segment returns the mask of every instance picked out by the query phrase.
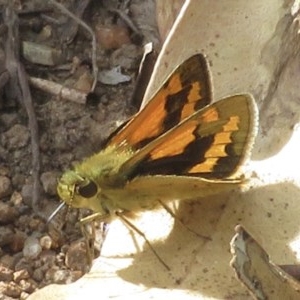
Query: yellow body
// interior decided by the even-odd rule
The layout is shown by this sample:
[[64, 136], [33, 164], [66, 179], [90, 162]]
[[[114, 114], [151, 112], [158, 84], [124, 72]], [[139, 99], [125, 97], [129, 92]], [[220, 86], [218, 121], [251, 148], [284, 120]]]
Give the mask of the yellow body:
[[[128, 154], [118, 155], [113, 147], [108, 147], [107, 149], [83, 161], [72, 170], [67, 171], [61, 178], [58, 185], [58, 192], [62, 200], [73, 207], [80, 208], [87, 208], [104, 215], [108, 214], [113, 215], [114, 211], [134, 212], [153, 209], [157, 206], [159, 201], [167, 202], [177, 199], [183, 200], [199, 198], [222, 192], [233, 188], [240, 180], [233, 179], [223, 180], [209, 180], [202, 178], [182, 176], [168, 176], [162, 175], [137, 177], [129, 181], [118, 177], [118, 173], [120, 166], [131, 156]], [[81, 182], [87, 184], [87, 180], [97, 183], [97, 191], [92, 197], [88, 198], [82, 196], [76, 192], [76, 186], [80, 186]]]

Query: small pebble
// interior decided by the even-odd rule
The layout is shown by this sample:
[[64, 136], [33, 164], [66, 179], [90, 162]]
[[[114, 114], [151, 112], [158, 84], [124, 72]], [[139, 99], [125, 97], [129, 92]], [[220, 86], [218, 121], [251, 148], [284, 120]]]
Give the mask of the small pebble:
[[32, 198], [33, 188], [32, 184], [25, 184], [24, 186], [23, 184], [21, 191], [21, 195], [23, 199], [24, 203], [30, 206], [31, 206], [32, 202]]
[[43, 268], [36, 268], [33, 272], [32, 277], [35, 281], [40, 282], [43, 280], [44, 280], [45, 276], [45, 270], [44, 272]]
[[29, 296], [29, 294], [23, 291], [22, 292], [20, 296], [20, 300], [26, 300]]
[[13, 237], [12, 241], [9, 246], [13, 253], [21, 252], [24, 246], [24, 242], [26, 238], [26, 234], [22, 232], [18, 231], [13, 235]]
[[18, 119], [18, 114], [16, 113], [7, 113], [1, 112], [0, 118], [2, 126], [4, 126], [1, 128], [9, 128], [13, 126], [16, 123]]
[[74, 85], [74, 88], [84, 93], [88, 93], [92, 90], [91, 89], [93, 83], [93, 79], [91, 74], [89, 70], [86, 70], [78, 79]]
[[41, 253], [40, 260], [42, 265], [50, 267], [54, 265], [56, 262], [56, 255], [55, 251], [51, 250], [45, 250]]
[[5, 255], [0, 256], [1, 257], [0, 260], [0, 265], [2, 265], [10, 269], [14, 269], [14, 268], [16, 261], [15, 257], [7, 254], [3, 254]]
[[16, 271], [20, 270], [25, 269], [30, 273], [32, 272], [32, 264], [30, 264], [26, 258], [22, 257], [23, 258], [20, 258], [16, 264], [14, 270], [15, 268], [15, 272]]
[[69, 276], [70, 272], [69, 270], [56, 270], [53, 275], [53, 279], [52, 277], [54, 283], [65, 283], [66, 281]]
[[19, 285], [23, 291], [24, 291], [28, 293], [33, 293], [36, 288], [36, 286], [33, 282], [32, 280], [26, 280], [22, 279], [19, 283]]
[[8, 224], [13, 223], [16, 218], [18, 214], [16, 208], [11, 206], [6, 203], [0, 202], [0, 224]]
[[13, 231], [10, 227], [6, 226], [0, 226], [0, 247], [2, 247], [8, 245], [12, 242], [13, 238]]
[[30, 135], [29, 134], [28, 128], [22, 125], [18, 124], [16, 124], [3, 134], [6, 146], [8, 150], [14, 150], [26, 146], [29, 140]]
[[0, 264], [0, 281], [5, 281], [7, 282], [12, 280], [13, 278], [13, 270], [11, 270], [11, 269], [7, 267], [2, 264]]
[[28, 226], [31, 230], [35, 231], [39, 231], [39, 228], [43, 222], [40, 219], [36, 218], [32, 218], [29, 222]]
[[84, 272], [80, 271], [72, 271], [71, 274], [70, 278], [68, 279], [66, 283], [71, 283], [77, 280], [83, 276], [84, 274]]
[[112, 65], [115, 66], [119, 66], [127, 70], [134, 69], [138, 67], [140, 60], [141, 55], [140, 48], [132, 44], [127, 44], [129, 45], [124, 45], [120, 48], [114, 51], [111, 56]]
[[16, 191], [14, 191], [11, 196], [10, 201], [14, 204], [12, 205], [17, 206], [21, 205], [23, 198], [22, 200], [22, 196], [21, 193], [20, 193]]
[[87, 265], [87, 256], [86, 251], [85, 244], [83, 241], [79, 240], [72, 243], [69, 248], [66, 254], [65, 262], [66, 266], [72, 270], [76, 270], [83, 271], [86, 269]]
[[57, 193], [57, 179], [59, 175], [59, 173], [58, 172], [54, 172], [48, 171], [50, 172], [44, 172], [41, 176], [41, 180], [44, 191], [50, 195], [56, 195]]
[[23, 50], [22, 54], [24, 58], [34, 64], [38, 64], [48, 66], [53, 66], [62, 63], [63, 59], [62, 55], [62, 51], [59, 49], [53, 48], [43, 44], [39, 44], [34, 42], [24, 41], [22, 43], [22, 50]]
[[52, 240], [50, 236], [47, 235], [40, 238], [40, 244], [42, 248], [43, 249], [47, 249], [47, 250], [51, 249], [52, 244]]
[[24, 279], [26, 279], [30, 278], [30, 274], [29, 274], [28, 270], [24, 269], [17, 271], [13, 273], [13, 280], [18, 283], [19, 282]]
[[1, 175], [0, 178], [0, 199], [5, 197], [9, 195], [12, 191], [12, 187], [10, 179], [8, 177]]
[[124, 44], [127, 44], [131, 42], [130, 39], [128, 30], [126, 27], [117, 25], [109, 25], [105, 26], [101, 25], [96, 25], [95, 33], [101, 48], [108, 49], [116, 49], [120, 47]]
[[29, 259], [33, 259], [37, 258], [40, 254], [42, 250], [42, 248], [40, 244], [38, 239], [34, 237], [28, 237], [25, 241], [23, 250], [23, 254], [25, 258]]
[[22, 291], [20, 287], [15, 283], [12, 281], [10, 282], [6, 286], [5, 292], [4, 290], [3, 293], [4, 294], [7, 296], [9, 296], [15, 298], [19, 298]]

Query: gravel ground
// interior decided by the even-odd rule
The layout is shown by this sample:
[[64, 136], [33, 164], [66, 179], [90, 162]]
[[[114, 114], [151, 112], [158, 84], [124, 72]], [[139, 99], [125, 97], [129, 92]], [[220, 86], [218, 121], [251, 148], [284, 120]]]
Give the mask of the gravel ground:
[[[32, 147], [31, 142], [31, 129], [29, 125], [27, 112], [22, 101], [9, 97], [13, 89], [9, 83], [3, 86], [0, 101], [0, 299], [23, 299], [36, 290], [51, 283], [70, 283], [81, 277], [86, 269], [86, 256], [84, 243], [77, 220], [88, 212], [69, 209], [62, 211], [47, 225], [47, 219], [60, 203], [56, 191], [56, 182], [61, 173], [75, 162], [99, 150], [103, 141], [116, 126], [118, 122], [124, 120], [134, 111], [130, 102], [136, 75], [143, 50], [142, 45], [150, 39], [145, 32], [154, 31], [153, 24], [154, 14], [150, 15], [148, 25], [138, 35], [123, 19], [122, 14], [128, 16], [140, 27], [140, 20], [133, 15], [140, 16], [145, 4], [150, 5], [153, 1], [133, 1], [125, 8], [125, 1], [110, 1], [109, 8], [97, 2], [67, 0], [62, 3], [93, 27], [97, 37], [97, 64], [100, 71], [112, 70], [116, 65], [121, 68], [113, 71], [113, 79], [104, 72], [102, 82], [98, 82], [94, 94], [96, 100], [82, 104], [66, 100], [35, 88], [31, 88], [31, 92], [38, 125], [41, 168], [39, 178], [41, 185], [41, 191], [37, 204], [33, 205]], [[43, 1], [14, 1], [14, 8], [19, 17], [22, 54], [21, 61], [28, 75], [44, 79], [86, 92], [92, 84], [91, 58], [92, 54], [90, 38], [82, 28], [77, 29], [74, 36], [67, 35], [74, 26], [62, 13], [52, 7], [43, 7]], [[4, 52], [8, 58], [6, 47], [6, 33], [1, 36]], [[99, 228], [100, 245], [103, 231]], [[0, 1], [0, 7], [5, 7], [5, 1]], [[52, 54], [47, 56], [49, 48]], [[41, 58], [35, 53], [42, 53]]]

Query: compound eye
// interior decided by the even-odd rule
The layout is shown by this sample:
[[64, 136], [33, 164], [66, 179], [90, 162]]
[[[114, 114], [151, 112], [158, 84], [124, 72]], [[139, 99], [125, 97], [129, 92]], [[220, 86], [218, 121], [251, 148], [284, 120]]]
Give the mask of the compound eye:
[[87, 185], [83, 186], [79, 186], [77, 187], [77, 191], [79, 194], [81, 196], [85, 198], [90, 198], [96, 195], [98, 190], [97, 185], [92, 181], [90, 181]]

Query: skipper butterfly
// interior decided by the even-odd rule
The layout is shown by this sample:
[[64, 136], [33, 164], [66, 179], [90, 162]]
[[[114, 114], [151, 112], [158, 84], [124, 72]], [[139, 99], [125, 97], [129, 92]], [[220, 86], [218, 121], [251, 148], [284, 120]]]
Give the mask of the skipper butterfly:
[[225, 191], [242, 182], [242, 178], [238, 176], [240, 167], [249, 156], [255, 138], [258, 119], [256, 103], [251, 95], [247, 94], [234, 95], [212, 103], [212, 90], [208, 62], [202, 54], [197, 54], [189, 58], [176, 68], [144, 108], [113, 133], [106, 143], [104, 149], [76, 165], [73, 170], [66, 171], [59, 180], [57, 190], [60, 197], [67, 205], [77, 208], [89, 208], [95, 213], [81, 220], [82, 224], [95, 219], [103, 221], [115, 216], [121, 217], [126, 223], [135, 228], [125, 217], [126, 213], [153, 209], [160, 204], [176, 199], [182, 200], [203, 197]]

